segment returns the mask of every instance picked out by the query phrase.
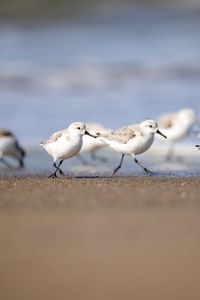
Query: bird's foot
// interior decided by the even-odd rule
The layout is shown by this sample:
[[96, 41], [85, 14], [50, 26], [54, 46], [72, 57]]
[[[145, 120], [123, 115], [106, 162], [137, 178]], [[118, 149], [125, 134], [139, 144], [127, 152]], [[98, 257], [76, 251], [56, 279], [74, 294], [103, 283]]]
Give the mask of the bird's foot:
[[154, 173], [150, 170], [146, 168], [144, 168], [144, 172], [145, 170], [146, 174], [151, 175]]
[[52, 174], [47, 178], [57, 178], [57, 177], [56, 173], [54, 173]]
[[120, 168], [115, 168], [113, 171], [112, 176], [114, 176], [116, 174], [119, 169]]
[[60, 169], [59, 168], [59, 172], [61, 176], [65, 176], [64, 172]]

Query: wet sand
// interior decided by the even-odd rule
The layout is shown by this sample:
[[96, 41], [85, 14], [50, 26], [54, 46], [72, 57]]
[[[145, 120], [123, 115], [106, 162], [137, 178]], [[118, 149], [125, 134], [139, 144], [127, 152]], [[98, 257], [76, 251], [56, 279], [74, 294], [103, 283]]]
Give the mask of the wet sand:
[[153, 177], [109, 178], [52, 179], [27, 177], [29, 178], [0, 178], [0, 299], [7, 300], [14, 300], [79, 299], [83, 300], [154, 299], [200, 299], [200, 178], [157, 178]]

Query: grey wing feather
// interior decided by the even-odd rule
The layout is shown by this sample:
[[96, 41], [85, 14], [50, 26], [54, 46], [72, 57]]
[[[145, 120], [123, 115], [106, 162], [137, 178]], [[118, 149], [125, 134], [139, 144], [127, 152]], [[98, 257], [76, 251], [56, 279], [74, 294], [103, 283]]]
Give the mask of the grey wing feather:
[[132, 139], [138, 135], [141, 134], [139, 130], [138, 126], [134, 125], [136, 126], [132, 126], [124, 127], [111, 133], [112, 134], [104, 134], [100, 135], [108, 139], [113, 140], [119, 141], [119, 142], [124, 144], [128, 143], [130, 139]]
[[46, 141], [41, 142], [41, 145], [43, 145], [55, 142], [62, 136], [62, 131], [58, 131], [56, 132], [49, 137]]

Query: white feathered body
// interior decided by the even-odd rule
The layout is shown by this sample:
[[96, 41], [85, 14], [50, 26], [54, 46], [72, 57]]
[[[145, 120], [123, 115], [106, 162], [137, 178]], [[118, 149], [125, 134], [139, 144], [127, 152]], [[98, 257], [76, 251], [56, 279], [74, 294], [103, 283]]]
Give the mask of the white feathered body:
[[149, 149], [152, 145], [154, 140], [154, 136], [149, 136], [141, 137], [143, 136], [139, 136], [136, 138], [132, 139], [128, 142], [125, 144], [118, 142], [120, 141], [114, 140], [108, 140], [104, 138], [101, 138], [102, 140], [103, 141], [113, 149], [118, 152], [130, 155], [138, 155], [143, 153]]
[[[162, 132], [168, 137], [168, 141], [176, 142], [177, 141], [184, 139], [190, 132], [192, 128], [192, 125], [190, 124], [181, 124], [178, 122], [174, 122], [173, 126], [172, 127], [167, 129], [163, 128], [161, 128]], [[159, 135], [158, 137], [161, 139]]]
[[54, 142], [53, 142], [41, 144], [49, 154], [53, 157], [54, 161], [59, 160], [57, 159], [63, 160], [68, 159], [74, 156], [80, 152], [82, 145], [82, 137], [77, 135], [71, 135], [70, 138], [66, 135], [64, 133]]
[[175, 142], [184, 139], [190, 132], [193, 126], [196, 122], [197, 121], [197, 117], [194, 111], [190, 109], [183, 109], [179, 111], [178, 112], [166, 114], [162, 116], [158, 119], [158, 124], [163, 133], [167, 136], [168, 140], [168, 141]]
[[132, 126], [125, 127], [117, 131], [116, 131], [109, 135], [104, 135], [99, 138], [113, 149], [118, 152], [125, 154], [134, 156], [143, 153], [149, 149], [153, 143], [154, 139], [154, 134], [150, 133], [144, 135], [139, 126], [140, 125], [134, 125]]

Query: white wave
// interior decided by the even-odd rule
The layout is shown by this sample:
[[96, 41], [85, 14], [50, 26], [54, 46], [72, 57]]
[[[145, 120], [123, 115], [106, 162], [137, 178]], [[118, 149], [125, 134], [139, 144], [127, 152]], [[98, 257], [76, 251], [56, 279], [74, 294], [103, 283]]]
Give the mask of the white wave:
[[101, 88], [118, 86], [119, 84], [122, 86], [128, 86], [146, 81], [152, 81], [181, 79], [200, 78], [200, 66], [199, 62], [188, 65], [167, 66], [167, 67], [152, 65], [119, 64], [111, 65], [80, 65], [68, 66], [57, 68], [52, 67], [40, 68], [30, 63], [24, 63], [19, 61], [14, 63], [5, 63], [0, 65], [0, 87], [7, 88], [17, 87], [34, 88], [36, 87], [41, 88], [62, 89], [85, 88]]

